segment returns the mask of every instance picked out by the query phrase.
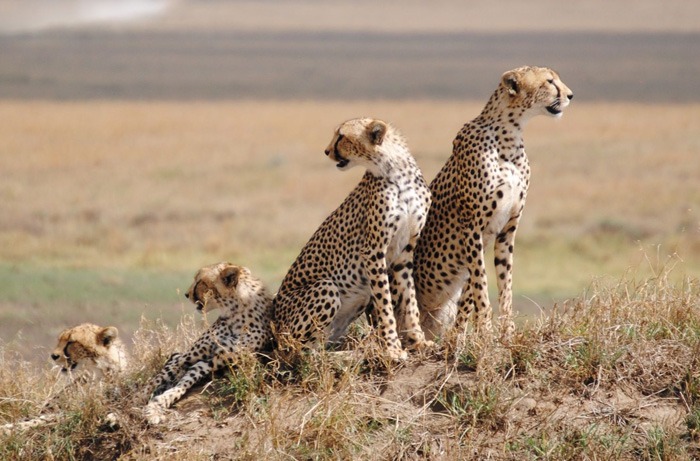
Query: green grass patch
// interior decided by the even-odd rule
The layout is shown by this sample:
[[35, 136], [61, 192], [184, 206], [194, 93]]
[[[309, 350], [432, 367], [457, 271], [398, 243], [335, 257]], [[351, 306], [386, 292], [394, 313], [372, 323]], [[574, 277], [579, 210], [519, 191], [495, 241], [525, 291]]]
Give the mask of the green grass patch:
[[84, 268], [60, 268], [41, 266], [0, 263], [0, 301], [10, 303], [40, 303], [61, 302], [106, 304], [120, 302], [135, 302], [154, 303], [179, 302], [192, 281], [192, 273], [183, 271], [170, 272], [161, 270], [149, 269]]

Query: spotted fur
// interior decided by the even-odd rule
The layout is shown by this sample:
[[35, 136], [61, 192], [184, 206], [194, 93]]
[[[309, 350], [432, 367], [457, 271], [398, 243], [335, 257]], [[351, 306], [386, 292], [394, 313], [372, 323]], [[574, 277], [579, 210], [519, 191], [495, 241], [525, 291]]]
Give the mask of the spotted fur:
[[421, 330], [412, 277], [414, 248], [425, 221], [430, 202], [430, 191], [401, 134], [390, 125], [380, 120], [363, 118], [346, 121], [337, 128], [325, 153], [342, 171], [356, 165], [367, 169], [361, 181], [337, 209], [325, 220], [304, 247], [284, 278], [275, 301], [275, 318], [280, 334], [302, 342], [324, 340], [335, 342], [344, 335], [348, 326], [370, 305], [373, 310], [380, 336], [390, 357], [403, 360], [408, 355], [401, 345], [401, 339], [414, 348], [428, 345]]
[[433, 203], [415, 253], [415, 280], [422, 325], [428, 338], [442, 334], [456, 319], [459, 326], [476, 315], [476, 328], [489, 337], [492, 333], [491, 308], [488, 296], [484, 249], [494, 242], [502, 337], [507, 340], [514, 330], [512, 314], [512, 277], [514, 238], [525, 203], [530, 177], [530, 169], [523, 142], [523, 129], [530, 118], [539, 114], [559, 117], [574, 95], [553, 70], [539, 67], [520, 67], [503, 74], [500, 84], [478, 117], [464, 125], [454, 140], [452, 155], [431, 184]]
[[153, 394], [146, 408], [147, 419], [152, 424], [157, 424], [162, 420], [163, 412], [184, 396], [187, 391], [199, 381], [227, 365], [236, 353], [245, 350], [254, 352], [262, 350], [269, 346], [272, 336], [270, 324], [271, 319], [272, 297], [268, 292], [262, 281], [252, 275], [248, 268], [224, 262], [203, 267], [198, 271], [186, 296], [203, 313], [217, 308], [222, 311], [219, 317], [185, 353], [173, 353], [159, 374], [154, 377], [147, 389]]

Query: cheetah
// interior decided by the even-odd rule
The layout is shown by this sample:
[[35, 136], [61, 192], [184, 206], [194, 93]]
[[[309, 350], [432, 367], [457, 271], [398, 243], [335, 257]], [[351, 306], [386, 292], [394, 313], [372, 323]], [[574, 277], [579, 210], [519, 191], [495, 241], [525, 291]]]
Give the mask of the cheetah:
[[[62, 331], [59, 335], [57, 344], [50, 357], [60, 368], [62, 387], [44, 406], [44, 414], [32, 419], [1, 426], [1, 432], [6, 433], [16, 430], [24, 430], [56, 421], [61, 415], [61, 411], [57, 404], [60, 396], [75, 389], [74, 386], [101, 384], [110, 379], [114, 379], [125, 371], [129, 359], [124, 346], [118, 335], [118, 329], [112, 326], [104, 327], [89, 323], [85, 323]], [[116, 422], [111, 414], [106, 416], [110, 423]]]
[[408, 356], [401, 344], [417, 348], [431, 346], [422, 333], [412, 277], [414, 249], [425, 221], [430, 203], [430, 190], [398, 129], [383, 121], [369, 118], [347, 120], [336, 129], [325, 154], [341, 171], [360, 165], [366, 169], [360, 182], [335, 211], [328, 216], [304, 247], [284, 278], [274, 302], [274, 313], [278, 335], [302, 342], [326, 341], [333, 343], [341, 339], [349, 325], [367, 309], [371, 309], [388, 356], [393, 360], [404, 360]]
[[476, 329], [487, 338], [493, 337], [490, 304], [488, 296], [484, 249], [494, 242], [494, 260], [497, 276], [502, 339], [508, 341], [514, 330], [512, 311], [512, 271], [515, 233], [523, 210], [529, 185], [530, 169], [523, 142], [523, 131], [527, 121], [536, 114], [560, 117], [574, 95], [553, 70], [542, 67], [520, 67], [504, 73], [499, 85], [478, 117], [464, 125], [453, 142], [453, 153], [430, 185], [433, 201], [424, 230], [416, 248], [414, 274], [418, 303], [421, 310], [421, 324], [428, 338], [439, 336], [455, 321], [460, 327], [472, 316], [476, 316]]
[[202, 335], [186, 353], [173, 353], [160, 372], [151, 381], [147, 389], [151, 397], [146, 407], [145, 413], [150, 424], [158, 424], [163, 418], [164, 410], [170, 407], [177, 401], [194, 385], [206, 376], [225, 367], [236, 352], [245, 351], [258, 352], [269, 346], [272, 339], [271, 320], [272, 298], [262, 281], [252, 275], [248, 268], [226, 262], [221, 262], [201, 268], [196, 274], [193, 282], [185, 296], [194, 303], [199, 311], [206, 312], [219, 308], [222, 312], [219, 317]]
[[67, 329], [60, 333], [57, 345], [52, 353], [51, 357], [57, 365], [61, 367], [61, 372], [75, 379], [83, 379], [87, 377], [97, 380], [122, 373], [126, 367], [128, 359], [124, 345], [118, 336], [118, 331], [116, 327], [110, 326], [104, 328], [90, 323], [85, 323], [75, 327]]

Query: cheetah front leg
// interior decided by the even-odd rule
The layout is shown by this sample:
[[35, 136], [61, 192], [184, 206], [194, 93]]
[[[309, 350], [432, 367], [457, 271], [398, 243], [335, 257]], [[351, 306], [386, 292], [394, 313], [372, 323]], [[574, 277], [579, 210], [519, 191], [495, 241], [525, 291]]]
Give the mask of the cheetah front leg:
[[433, 346], [434, 342], [426, 340], [420, 322], [420, 312], [417, 304], [415, 286], [413, 282], [413, 250], [417, 241], [417, 236], [412, 238], [392, 267], [392, 272], [389, 277], [391, 285], [391, 294], [396, 322], [402, 329], [399, 336], [407, 339], [411, 347], [419, 349]]
[[[186, 394], [193, 386], [206, 377], [230, 364], [239, 352], [243, 350], [255, 350], [259, 343], [253, 338], [232, 333], [229, 335], [214, 334], [212, 339], [217, 342], [211, 352], [203, 358], [196, 358], [201, 356], [204, 350], [200, 348], [185, 354], [179, 369], [183, 375], [174, 385], [161, 394], [153, 397], [146, 407], [146, 415], [150, 424], [157, 424], [162, 420], [164, 411], [169, 408]], [[196, 343], [193, 348], [197, 347]]]
[[510, 341], [515, 329], [513, 318], [512, 301], [512, 276], [515, 235], [520, 218], [520, 214], [510, 219], [502, 231], [497, 235], [494, 247], [494, 260], [497, 277], [499, 296], [500, 325], [501, 339], [506, 342]]
[[365, 267], [367, 271], [370, 282], [372, 296], [374, 301], [374, 314], [377, 319], [380, 339], [384, 342], [388, 355], [392, 360], [399, 361], [407, 359], [407, 352], [403, 350], [398, 336], [396, 320], [392, 303], [391, 292], [385, 256], [385, 247], [382, 250], [370, 253], [365, 255]]
[[488, 294], [487, 278], [484, 257], [482, 233], [470, 226], [470, 231], [465, 238], [467, 242], [466, 255], [467, 265], [469, 272], [469, 279], [462, 292], [458, 304], [457, 326], [461, 329], [473, 314], [476, 318], [476, 331], [486, 340], [492, 340], [492, 311]]
[[160, 394], [167, 389], [170, 385], [178, 380], [181, 374], [180, 370], [183, 370], [186, 365], [187, 355], [175, 352], [170, 356], [161, 370], [150, 382], [144, 390], [144, 399], [148, 400], [153, 396]]
[[189, 367], [183, 377], [179, 380], [177, 384], [159, 395], [151, 399], [146, 407], [145, 412], [148, 423], [152, 425], [158, 424], [163, 420], [164, 410], [168, 409], [176, 402], [182, 398], [189, 389], [206, 376], [211, 374], [214, 370], [213, 358], [208, 360], [201, 360]]

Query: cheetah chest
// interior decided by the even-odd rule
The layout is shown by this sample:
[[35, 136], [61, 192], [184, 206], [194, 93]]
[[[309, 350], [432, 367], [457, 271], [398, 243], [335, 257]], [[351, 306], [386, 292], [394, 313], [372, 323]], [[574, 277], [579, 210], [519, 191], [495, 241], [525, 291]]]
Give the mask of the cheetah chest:
[[511, 162], [500, 162], [500, 170], [499, 179], [491, 196], [491, 206], [493, 210], [493, 214], [487, 221], [484, 230], [484, 235], [485, 243], [491, 242], [495, 236], [502, 232], [510, 220], [520, 214], [524, 205], [527, 191], [527, 182], [520, 171]]
[[409, 243], [412, 236], [416, 236], [420, 233], [424, 219], [427, 213], [426, 205], [414, 188], [410, 187], [397, 187], [392, 192], [392, 197], [391, 206], [389, 214], [389, 222], [391, 227], [390, 240], [387, 249], [386, 255], [387, 263], [390, 264], [396, 261]]

